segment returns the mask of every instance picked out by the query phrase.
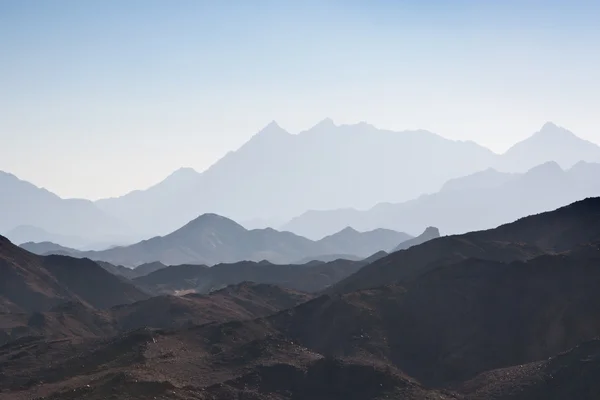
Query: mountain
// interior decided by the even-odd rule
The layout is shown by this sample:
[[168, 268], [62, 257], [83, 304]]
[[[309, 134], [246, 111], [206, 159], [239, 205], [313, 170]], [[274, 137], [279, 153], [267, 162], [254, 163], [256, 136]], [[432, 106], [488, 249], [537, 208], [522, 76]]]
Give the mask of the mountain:
[[0, 171], [0, 232], [6, 233], [18, 243], [30, 241], [55, 241], [66, 246], [80, 246], [95, 240], [101, 240], [111, 235], [128, 235], [132, 233], [130, 228], [119, 220], [102, 211], [92, 201], [77, 199], [63, 199], [45, 189], [39, 188], [28, 182], [19, 179], [13, 175]]
[[160, 262], [166, 265], [189, 264], [198, 264], [213, 265], [219, 263], [231, 263], [245, 260], [250, 261], [266, 260], [277, 263], [291, 263], [301, 259], [333, 254], [348, 254], [361, 258], [365, 258], [380, 250], [389, 250], [402, 239], [411, 236], [389, 230], [380, 230], [364, 233], [345, 231], [319, 241], [312, 241], [289, 232], [280, 232], [270, 228], [264, 229], [248, 230], [230, 219], [214, 214], [204, 214], [168, 235], [154, 238], [126, 247], [119, 247], [97, 252], [80, 252], [78, 256], [125, 266], [136, 266], [143, 263]]
[[465, 394], [465, 399], [513, 399], [517, 400], [538, 399], [558, 400], [570, 398], [585, 399], [594, 399], [600, 397], [600, 382], [593, 377], [600, 375], [600, 340], [595, 339], [581, 344], [568, 351], [545, 360], [533, 362], [525, 365], [509, 367], [483, 373], [475, 378], [461, 385], [460, 391]]
[[[323, 297], [299, 306], [287, 315], [283, 313], [272, 318], [274, 324], [284, 330], [293, 341], [322, 354], [334, 357], [370, 359], [389, 363], [429, 387], [438, 387], [471, 379], [483, 372], [546, 359], [596, 337], [600, 332], [600, 296], [594, 288], [600, 283], [600, 271], [597, 267], [600, 253], [596, 244], [596, 257], [582, 259], [575, 255], [545, 255], [531, 260], [506, 263], [486, 260], [470, 259], [420, 274], [411, 282], [349, 293], [341, 296]], [[327, 330], [315, 327], [330, 326]]]
[[65, 235], [59, 235], [34, 226], [26, 225], [20, 225], [5, 233], [5, 236], [12, 242], [17, 244], [30, 243], [54, 243], [56, 244], [61, 243], [59, 246], [76, 249], [75, 248], [86, 246], [89, 242], [87, 240], [81, 237]]
[[[247, 308], [227, 296], [215, 302], [207, 298], [207, 307], [189, 305], [196, 297], [163, 297], [112, 310], [134, 327], [143, 324], [184, 326], [173, 330], [140, 329], [102, 340], [71, 341], [24, 338], [3, 345], [0, 357], [3, 374], [0, 387], [13, 398], [21, 398], [102, 399], [115, 392], [120, 399], [159, 398], [170, 400], [236, 398], [305, 400], [314, 399], [486, 399], [573, 398], [591, 400], [598, 396], [599, 346], [594, 337], [600, 333], [599, 247], [509, 263], [470, 259], [419, 275], [414, 282], [337, 295], [325, 295], [295, 306], [287, 310], [257, 319], [248, 318]], [[216, 322], [230, 305], [233, 309], [224, 318], [242, 311], [238, 319], [222, 323], [185, 324], [216, 307]], [[527, 229], [518, 233], [516, 239], [533, 235]]]
[[600, 195], [600, 164], [581, 162], [564, 171], [556, 162], [549, 162], [533, 168], [522, 174], [503, 173], [489, 169], [461, 178], [449, 181], [436, 193], [422, 196], [410, 201], [396, 204], [382, 203], [366, 211], [351, 210], [311, 211], [293, 219], [281, 228], [310, 238], [319, 237], [338, 230], [349, 225], [358, 230], [368, 230], [379, 227], [410, 232], [420, 232], [428, 226], [435, 226], [445, 233], [454, 234], [495, 227], [503, 223], [536, 213], [552, 210], [583, 198]]
[[145, 299], [149, 296], [132, 285], [111, 274], [89, 259], [79, 259], [63, 256], [38, 256], [28, 252], [14, 245], [7, 239], [0, 236], [0, 299], [0, 311], [8, 312], [29, 311], [45, 311], [64, 302], [76, 301], [95, 308], [108, 308], [118, 304], [130, 303], [136, 301]]
[[370, 264], [333, 286], [330, 291], [336, 293], [352, 292], [356, 290], [372, 288], [396, 282], [413, 281], [417, 275], [472, 258], [500, 262], [523, 261], [547, 254], [554, 254], [571, 250], [580, 244], [600, 242], [600, 197], [582, 200], [556, 210], [526, 217], [490, 230], [437, 238], [406, 250], [393, 253]]
[[397, 243], [411, 239], [412, 237], [406, 233], [385, 229], [377, 229], [366, 232], [360, 232], [350, 227], [346, 228], [335, 234], [325, 237], [317, 242], [327, 247], [338, 249], [340, 254], [350, 254], [358, 256], [367, 257], [381, 250], [388, 251], [394, 248]]
[[540, 130], [530, 137], [525, 140], [518, 143], [513, 146], [503, 154], [497, 166], [501, 171], [516, 172], [522, 172], [549, 161], [557, 162], [563, 168], [569, 169], [580, 161], [591, 162], [600, 162], [600, 147], [593, 143], [582, 139], [578, 137], [570, 131], [553, 123], [547, 122]]
[[[201, 174], [189, 170], [177, 171], [159, 184], [145, 191], [137, 191], [122, 197], [97, 201], [96, 205], [106, 212], [143, 231], [163, 235], [173, 230], [202, 213], [211, 212], [241, 221], [264, 219], [287, 219], [308, 209], [324, 209], [340, 207], [368, 207], [382, 200], [401, 201], [434, 190], [449, 179], [491, 166], [495, 157], [492, 152], [471, 142], [450, 141], [427, 131], [394, 132], [378, 129], [365, 123], [338, 126], [327, 120], [308, 130], [297, 134], [290, 134], [273, 122], [255, 135], [239, 149], [229, 153]], [[393, 171], [394, 177], [403, 185], [389, 185], [389, 171]]]
[[203, 265], [174, 265], [134, 279], [135, 284], [149, 292], [159, 294], [176, 294], [182, 292], [208, 293], [231, 285], [235, 285], [245, 281], [263, 284], [272, 284], [294, 290], [311, 293], [319, 292], [349, 276], [379, 257], [381, 255], [374, 255], [372, 259], [357, 261], [339, 259], [328, 262], [317, 261], [302, 265], [280, 265], [267, 262], [255, 262], [245, 261], [228, 264], [219, 264], [209, 268]]
[[[600, 148], [551, 123], [545, 124], [537, 133], [500, 155], [473, 143], [448, 140], [428, 131], [393, 132], [376, 128], [366, 123], [337, 126], [328, 118], [309, 130], [293, 135], [272, 122], [237, 150], [230, 152], [204, 172], [199, 173], [189, 168], [181, 168], [159, 183], [145, 190], [138, 190], [118, 198], [104, 199], [93, 203], [86, 200], [64, 199], [6, 173], [0, 173], [0, 231], [16, 243], [49, 241], [81, 250], [98, 250], [116, 244], [130, 244], [144, 237], [163, 236], [204, 213], [214, 213], [245, 222], [248, 227], [280, 226], [277, 221], [286, 221], [308, 210], [353, 209], [366, 209], [380, 202], [399, 203], [439, 189], [445, 182], [490, 168], [498, 171], [523, 173], [534, 166], [555, 160], [563, 168], [570, 168], [579, 161], [600, 162]], [[360, 231], [387, 228], [407, 230], [392, 219], [385, 225], [358, 226], [347, 216], [340, 216], [335, 228], [321, 229], [319, 235], [307, 234], [309, 238], [318, 239], [338, 231], [349, 225]], [[496, 179], [510, 178], [489, 172], [486, 177], [495, 188]], [[454, 232], [432, 220], [428, 225], [438, 226], [445, 232]], [[389, 171], [400, 184], [390, 182]], [[418, 232], [425, 228], [423, 224], [409, 232]], [[477, 186], [481, 190], [486, 183]]]
[[41, 255], [67, 255], [76, 256], [81, 251], [71, 248], [66, 247], [55, 243], [49, 242], [40, 242], [38, 243], [32, 242], [21, 243], [20, 247], [34, 254]]
[[440, 233], [438, 229], [434, 227], [428, 227], [422, 234], [417, 237], [407, 240], [399, 244], [393, 251], [405, 250], [410, 248], [440, 237]]
[[[5, 398], [100, 399], [115, 397], [126, 399], [158, 398], [167, 400], [236, 398], [297, 400], [482, 399], [574, 398], [592, 400], [598, 397], [600, 364], [600, 291], [600, 198], [589, 198], [556, 210], [524, 218], [491, 230], [442, 237], [381, 257], [313, 300], [302, 294], [271, 286], [243, 283], [206, 295], [164, 296], [100, 311], [73, 303], [33, 315], [9, 314], [6, 321], [0, 318], [11, 336], [15, 327], [37, 334], [4, 338], [5, 343], [0, 349], [0, 395]], [[243, 269], [235, 265], [212, 267], [193, 266], [167, 267], [140, 279], [147, 281], [177, 275], [181, 281], [228, 267], [237, 277]], [[261, 263], [245, 263], [252, 272], [258, 266], [273, 267], [265, 276], [282, 267]], [[294, 267], [299, 272], [325, 265], [319, 262]], [[62, 329], [68, 321], [73, 328], [72, 336]]]
[[279, 311], [293, 307], [312, 298], [308, 294], [280, 288], [276, 286], [244, 282], [206, 295], [193, 294], [184, 296], [159, 296], [133, 303], [120, 305], [104, 310], [98, 310], [77, 302], [62, 303], [44, 312], [0, 314], [0, 346], [15, 340], [40, 336], [50, 339], [68, 339], [73, 337], [87, 339], [111, 337], [123, 332], [149, 327], [160, 329], [172, 329], [201, 324], [258, 318], [273, 314]]
[[[600, 148], [551, 123], [546, 124], [530, 138], [514, 146], [504, 154], [499, 155], [472, 142], [453, 141], [423, 130], [396, 132], [379, 129], [366, 123], [336, 126], [329, 118], [306, 131], [291, 135], [273, 121], [237, 150], [230, 152], [202, 173], [187, 169], [178, 170], [162, 182], [144, 191], [136, 191], [124, 196], [95, 202], [99, 208], [144, 232], [161, 235], [171, 232], [202, 213], [211, 212], [246, 222], [251, 227], [264, 227], [278, 220], [287, 220], [308, 210], [323, 210], [345, 208], [365, 209], [381, 202], [399, 203], [438, 190], [447, 181], [490, 168], [500, 171], [522, 173], [537, 165], [555, 160], [562, 168], [570, 168], [579, 161], [600, 162]], [[314, 239], [342, 230], [346, 224], [329, 230], [321, 236], [311, 235]], [[366, 231], [384, 226], [370, 226]], [[393, 170], [393, 182], [389, 180]]]

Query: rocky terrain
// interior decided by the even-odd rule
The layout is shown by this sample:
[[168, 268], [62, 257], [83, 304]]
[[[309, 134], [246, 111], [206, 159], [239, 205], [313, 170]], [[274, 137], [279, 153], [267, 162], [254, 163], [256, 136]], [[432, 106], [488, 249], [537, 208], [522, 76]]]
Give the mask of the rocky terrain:
[[[161, 296], [118, 305], [63, 296], [65, 301], [40, 311], [12, 311], [2, 315], [3, 344], [0, 348], [0, 399], [290, 399], [556, 399], [596, 399], [600, 391], [597, 378], [600, 368], [600, 291], [600, 199], [590, 198], [552, 212], [531, 216], [491, 230], [438, 238], [376, 259], [322, 293], [311, 295], [271, 285], [242, 283], [203, 295]], [[191, 286], [198, 286], [209, 267], [181, 266], [160, 269], [130, 283], [115, 277], [119, 290], [143, 287], [138, 281], [160, 286], [172, 284], [165, 279], [176, 276], [179, 281], [196, 280]], [[5, 242], [2, 247], [3, 265], [27, 264], [27, 270], [44, 271], [45, 257], [34, 256]], [[316, 262], [295, 268], [317, 268], [328, 263]], [[108, 272], [90, 262], [103, 277]], [[60, 288], [67, 281], [57, 280], [55, 286]]]
[[181, 291], [193, 291], [197, 293], [207, 293], [226, 286], [247, 281], [278, 285], [282, 287], [313, 293], [321, 291], [354, 273], [369, 263], [370, 259], [356, 261], [340, 259], [329, 262], [314, 261], [303, 265], [279, 265], [266, 262], [253, 262], [247, 261], [229, 264], [221, 264], [211, 267], [200, 265], [177, 265], [162, 269], [146, 275], [135, 278], [133, 282], [139, 287], [151, 293], [161, 294], [175, 293]]
[[12, 244], [5, 238], [0, 236], [0, 305], [0, 312], [43, 311], [49, 310], [53, 307], [68, 301], [75, 301], [96, 308], [105, 308], [146, 299], [150, 297], [130, 282], [125, 281], [103, 269], [89, 259], [78, 259], [65, 256], [38, 256], [28, 252]]

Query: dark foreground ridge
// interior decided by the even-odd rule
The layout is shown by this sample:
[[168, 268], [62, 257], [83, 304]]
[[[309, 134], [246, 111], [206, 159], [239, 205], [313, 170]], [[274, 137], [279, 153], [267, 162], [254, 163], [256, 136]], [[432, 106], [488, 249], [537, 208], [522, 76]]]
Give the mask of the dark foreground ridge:
[[[598, 399], [600, 373], [600, 290], [600, 199], [588, 199], [555, 211], [526, 218], [493, 230], [433, 240], [390, 255], [361, 269], [338, 288], [316, 298], [275, 286], [244, 283], [205, 295], [159, 297], [109, 309], [65, 305], [30, 317], [27, 323], [40, 326], [54, 313], [67, 312], [76, 321], [105, 320], [114, 332], [52, 336], [52, 330], [7, 341], [0, 349], [0, 399], [252, 399], [256, 400], [363, 399]], [[357, 275], [365, 285], [351, 290]]]

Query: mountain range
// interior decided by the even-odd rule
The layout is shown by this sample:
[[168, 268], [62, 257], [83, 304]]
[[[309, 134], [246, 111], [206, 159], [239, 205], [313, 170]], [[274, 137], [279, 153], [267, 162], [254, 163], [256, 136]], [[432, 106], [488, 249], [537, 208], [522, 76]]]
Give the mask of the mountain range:
[[[600, 371], [600, 268], [600, 198], [588, 198], [555, 210], [528, 216], [490, 230], [438, 237], [375, 259], [319, 294], [308, 295], [276, 286], [243, 282], [205, 295], [159, 296], [149, 298], [139, 281], [167, 289], [178, 273], [182, 283], [187, 270], [198, 271], [198, 266], [163, 268], [133, 282], [110, 274], [91, 261], [62, 257], [33, 255], [2, 238], [0, 242], [0, 273], [11, 277], [13, 285], [0, 285], [5, 312], [0, 314], [0, 399], [122, 399], [207, 400], [245, 398], [260, 400], [380, 400], [384, 399], [453, 400], [597, 399], [600, 394], [598, 375]], [[10, 292], [16, 281], [30, 289]], [[324, 263], [311, 263], [294, 269], [314, 268]], [[431, 228], [423, 236], [436, 236]]]
[[[48, 241], [82, 250], [98, 250], [115, 245], [124, 245], [158, 235], [164, 236], [204, 213], [214, 213], [247, 223], [249, 227], [273, 225], [273, 221], [286, 221], [307, 211], [347, 208], [366, 209], [382, 202], [391, 203], [405, 202], [427, 193], [434, 193], [448, 181], [492, 168], [500, 174], [512, 172], [523, 173], [536, 166], [554, 160], [562, 169], [570, 169], [579, 161], [600, 162], [600, 147], [577, 136], [565, 129], [548, 122], [537, 133], [500, 155], [474, 143], [449, 140], [428, 131], [395, 132], [379, 129], [365, 123], [353, 125], [335, 125], [329, 118], [306, 131], [292, 135], [274, 123], [268, 125], [237, 150], [230, 152], [201, 174], [188, 168], [178, 170], [161, 182], [145, 190], [137, 190], [121, 197], [95, 201], [64, 199], [6, 173], [0, 173], [0, 232], [17, 243]], [[414, 233], [422, 231], [427, 225], [436, 225], [445, 232], [456, 232], [456, 228], [428, 220], [416, 226], [399, 227], [395, 222], [392, 229]], [[335, 229], [316, 229], [310, 238], [319, 238], [338, 231], [348, 225], [364, 230], [350, 222]], [[367, 230], [392, 227], [388, 225], [371, 226]], [[508, 214], [497, 218], [502, 221], [513, 216]], [[523, 209], [520, 215], [526, 215], [531, 209]]]
[[390, 230], [379, 229], [368, 232], [359, 232], [349, 228], [318, 241], [313, 241], [289, 232], [280, 232], [271, 228], [248, 230], [230, 219], [214, 214], [204, 214], [177, 230], [163, 237], [157, 237], [124, 247], [115, 247], [101, 251], [68, 251], [61, 247], [50, 244], [40, 244], [28, 243], [23, 246], [34, 252], [44, 254], [68, 254], [75, 257], [85, 257], [98, 261], [103, 261], [116, 265], [135, 267], [145, 263], [160, 262], [167, 265], [188, 264], [197, 264], [212, 265], [220, 263], [232, 263], [240, 261], [258, 261], [267, 260], [275, 263], [288, 264], [306, 258], [316, 258], [320, 256], [341, 255], [335, 258], [342, 258], [346, 255], [364, 259], [380, 251], [390, 251], [400, 243], [412, 237], [407, 234]]
[[229, 153], [202, 174], [189, 169], [179, 170], [162, 182], [145, 191], [136, 191], [123, 197], [98, 201], [96, 205], [104, 211], [143, 231], [164, 234], [175, 229], [202, 212], [212, 212], [241, 221], [259, 218], [290, 218], [312, 208], [318, 210], [346, 207], [367, 208], [381, 202], [399, 202], [437, 191], [446, 181], [489, 168], [505, 172], [524, 172], [545, 162], [555, 161], [563, 168], [570, 168], [579, 161], [600, 162], [600, 147], [590, 142], [580, 139], [571, 132], [552, 123], [545, 124], [538, 132], [499, 155], [472, 142], [451, 141], [428, 131], [393, 132], [379, 129], [365, 123], [337, 126], [329, 118], [310, 129], [295, 135], [289, 133], [273, 122], [258, 133], [238, 150]]
[[7, 239], [0, 236], [0, 312], [45, 311], [65, 302], [74, 301], [95, 308], [104, 308], [145, 299], [150, 296], [130, 283], [122, 280], [103, 269], [89, 259], [79, 259], [58, 255], [42, 256], [35, 255], [14, 245]]
[[404, 203], [382, 203], [364, 211], [352, 209], [341, 209], [325, 211], [308, 211], [286, 223], [280, 228], [314, 239], [327, 235], [347, 226], [360, 230], [367, 230], [376, 228], [399, 229], [408, 232], [419, 232], [432, 224], [446, 234], [454, 234], [490, 228], [525, 216], [555, 209], [583, 198], [600, 195], [600, 164], [596, 163], [579, 162], [567, 170], [563, 170], [556, 162], [548, 162], [535, 167], [524, 173], [505, 173], [492, 169], [488, 169], [460, 178], [450, 180], [436, 193], [424, 195]]
[[132, 233], [131, 229], [121, 220], [104, 212], [91, 201], [79, 199], [63, 199], [45, 189], [39, 188], [30, 183], [19, 179], [13, 175], [0, 171], [0, 231], [19, 244], [23, 241], [55, 241], [67, 246], [75, 247], [92, 245], [96, 242], [103, 241], [117, 242]]

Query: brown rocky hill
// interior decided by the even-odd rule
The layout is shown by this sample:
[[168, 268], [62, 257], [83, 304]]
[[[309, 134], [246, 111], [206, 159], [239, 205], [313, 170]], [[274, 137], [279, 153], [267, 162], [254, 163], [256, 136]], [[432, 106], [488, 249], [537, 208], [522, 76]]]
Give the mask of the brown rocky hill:
[[311, 295], [271, 285], [244, 282], [206, 295], [191, 294], [184, 296], [160, 296], [129, 304], [120, 305], [106, 310], [98, 310], [77, 302], [63, 303], [45, 312], [23, 313], [0, 313], [0, 345], [25, 337], [35, 337], [49, 339], [84, 339], [110, 337], [122, 332], [148, 327], [152, 328], [173, 329], [181, 327], [234, 320], [245, 320], [269, 315], [295, 306], [311, 299]]
[[[346, 398], [367, 399], [401, 398], [418, 399], [487, 399], [482, 393], [502, 393], [497, 398], [533, 398], [518, 396], [525, 385], [534, 393], [547, 393], [548, 389], [538, 381], [559, 376], [563, 383], [575, 371], [594, 368], [579, 351], [579, 357], [548, 362], [549, 358], [600, 335], [600, 295], [597, 290], [600, 280], [600, 249], [595, 245], [566, 254], [546, 255], [531, 260], [506, 263], [473, 259], [437, 268], [402, 286], [396, 285], [332, 296], [326, 295], [266, 318], [191, 326], [173, 331], [140, 330], [110, 339], [83, 342], [15, 341], [0, 348], [0, 365], [3, 369], [0, 387], [9, 390], [14, 399], [54, 395], [46, 398], [108, 398], [112, 395], [120, 398], [207, 399], [235, 398], [272, 399]], [[593, 385], [594, 375], [590, 372], [576, 378], [578, 383], [562, 389], [563, 398], [594, 399], [580, 391], [581, 387]], [[148, 303], [147, 313], [166, 314], [163, 310]], [[42, 348], [47, 362], [35, 360]]]
[[596, 339], [579, 345], [571, 350], [546, 360], [515, 367], [511, 367], [484, 373], [458, 388], [465, 396], [465, 400], [488, 399], [492, 400], [501, 399], [521, 400], [536, 399], [560, 400], [565, 399], [595, 399], [600, 398], [600, 345], [600, 340]]
[[92, 261], [87, 259], [77, 259], [65, 256], [38, 256], [28, 252], [14, 245], [4, 237], [0, 237], [0, 312], [44, 311], [64, 302], [75, 301], [100, 309], [145, 299], [150, 297], [130, 283], [124, 281], [109, 273]]
[[596, 257], [583, 260], [575, 255], [542, 256], [526, 262], [505, 263], [472, 259], [449, 266], [439, 267], [402, 286], [396, 285], [355, 292], [339, 296], [323, 296], [276, 317], [274, 323], [296, 341], [316, 351], [332, 356], [379, 360], [390, 363], [422, 382], [437, 385], [464, 380], [484, 371], [547, 358], [600, 334], [600, 296], [596, 289], [600, 283], [600, 251], [596, 251]]
[[[329, 262], [321, 262], [317, 261], [301, 265], [279, 265], [266, 262], [253, 262], [247, 261], [229, 264], [220, 264], [209, 268], [202, 265], [177, 265], [162, 269], [141, 277], [134, 279], [136, 285], [156, 294], [169, 294], [189, 290], [201, 293], [205, 293], [231, 285], [238, 284], [245, 281], [278, 285], [290, 289], [313, 293], [321, 291], [357, 271], [369, 263], [371, 258], [360, 261], [355, 261], [340, 259]], [[378, 254], [372, 256], [377, 258]]]

